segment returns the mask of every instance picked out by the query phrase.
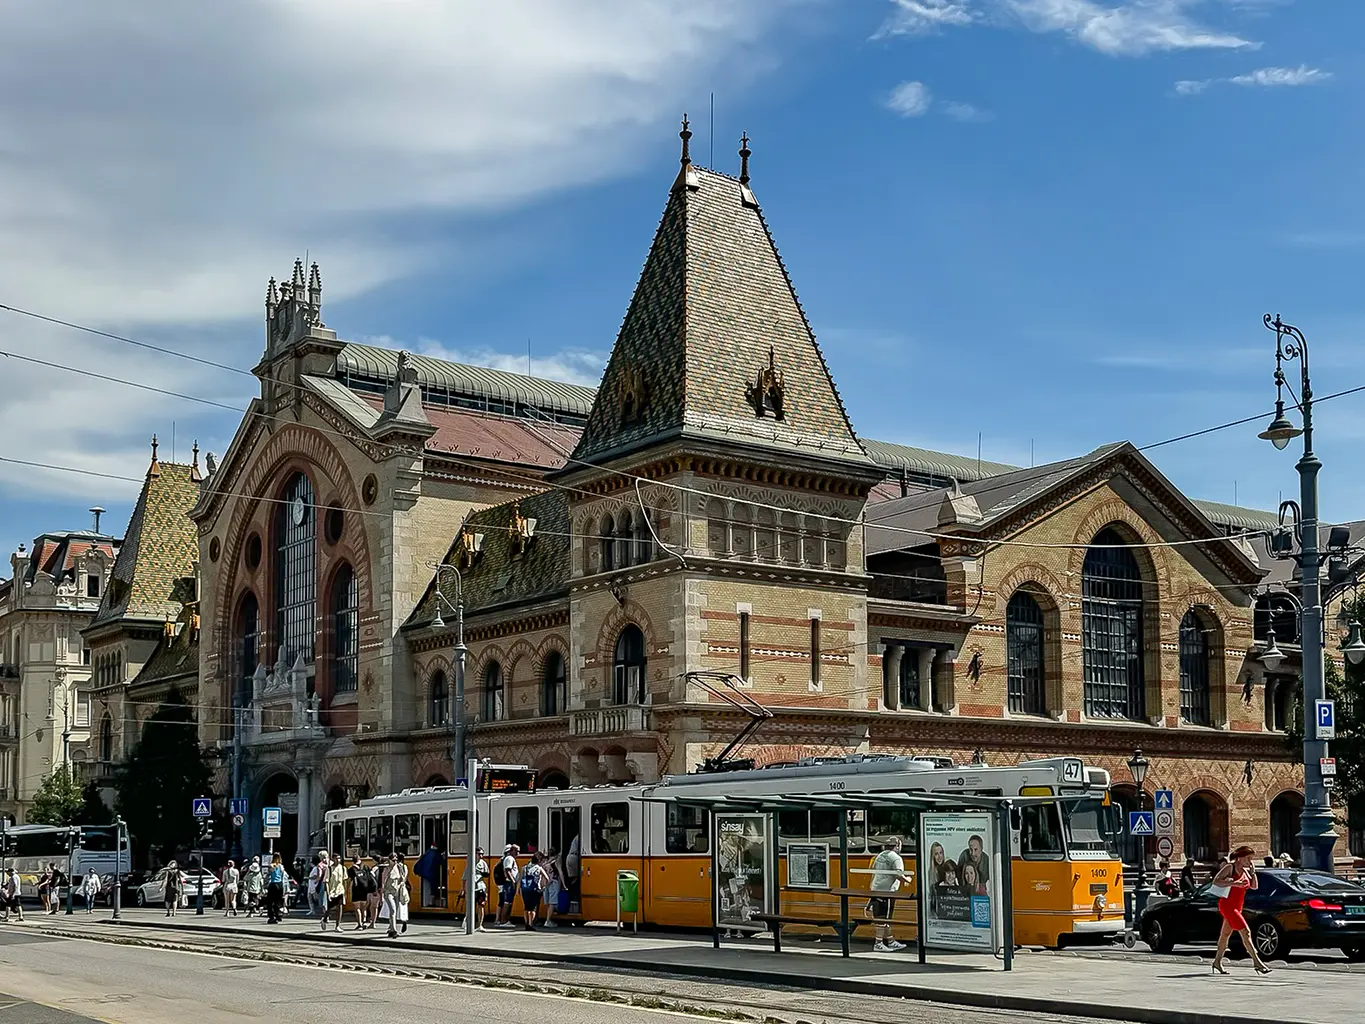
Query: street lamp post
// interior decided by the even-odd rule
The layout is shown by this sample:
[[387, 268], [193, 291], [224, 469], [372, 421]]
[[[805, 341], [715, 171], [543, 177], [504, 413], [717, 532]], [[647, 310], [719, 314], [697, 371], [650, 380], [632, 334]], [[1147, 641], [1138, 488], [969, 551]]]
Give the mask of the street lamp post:
[[[1147, 885], [1146, 867], [1147, 837], [1139, 837], [1138, 851], [1138, 876], [1137, 887], [1134, 893], [1134, 921], [1140, 921], [1150, 895], [1150, 890]], [[1133, 755], [1126, 764], [1138, 789], [1137, 800], [1139, 812], [1143, 809], [1145, 791], [1144, 784], [1150, 763], [1139, 748], [1135, 750]]]
[[[1276, 335], [1276, 368], [1274, 376], [1277, 392], [1275, 417], [1260, 436], [1282, 451], [1295, 436], [1303, 435], [1304, 452], [1297, 464], [1300, 481], [1301, 642], [1302, 646], [1304, 799], [1299, 834], [1303, 867], [1331, 872], [1336, 833], [1328, 794], [1321, 772], [1321, 759], [1327, 755], [1327, 742], [1318, 740], [1312, 716], [1317, 700], [1325, 697], [1323, 611], [1321, 600], [1317, 477], [1322, 465], [1313, 450], [1312, 397], [1306, 339], [1300, 330], [1267, 313], [1263, 318], [1264, 325]], [[1303, 415], [1303, 428], [1296, 427], [1285, 415], [1283, 393], [1286, 386], [1294, 396], [1283, 370], [1283, 362], [1298, 359], [1301, 371], [1301, 391], [1295, 403]]]
[[[435, 616], [431, 622], [431, 628], [440, 630], [446, 626], [441, 614], [442, 602], [456, 614], [456, 642], [454, 648], [456, 662], [452, 722], [453, 726], [452, 749], [452, 778], [458, 778], [466, 766], [465, 721], [465, 667], [468, 650], [464, 643], [463, 621], [464, 613], [461, 575], [456, 567], [447, 563], [436, 566], [435, 592], [437, 608]], [[455, 601], [453, 605], [440, 590], [442, 575], [448, 573], [455, 583]], [[473, 780], [469, 780], [469, 785], [473, 786]]]

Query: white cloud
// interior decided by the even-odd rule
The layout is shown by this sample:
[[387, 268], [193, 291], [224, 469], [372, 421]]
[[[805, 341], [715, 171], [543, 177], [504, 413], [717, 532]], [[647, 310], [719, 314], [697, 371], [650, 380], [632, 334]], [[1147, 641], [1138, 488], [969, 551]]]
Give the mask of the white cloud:
[[1002, 27], [1014, 27], [1041, 34], [1058, 33], [1110, 56], [1139, 56], [1154, 52], [1212, 48], [1217, 49], [1257, 48], [1258, 44], [1233, 33], [1207, 27], [1191, 18], [1186, 9], [1199, 5], [1197, 0], [996, 0], [891, 0], [894, 8], [878, 32], [878, 36], [916, 34], [981, 23]]
[[[542, 378], [598, 387], [610, 352], [569, 349], [546, 355], [531, 355], [529, 362], [529, 375]], [[466, 348], [448, 347], [433, 339], [420, 339], [415, 350], [420, 354], [435, 358], [487, 367], [520, 374], [528, 374], [528, 355], [503, 352], [484, 347]]]
[[899, 84], [891, 92], [886, 101], [887, 107], [901, 116], [909, 118], [922, 116], [929, 111], [932, 101], [932, 94], [924, 84], [918, 81], [907, 81]]
[[[722, 0], [612, 0], [570, 5], [553, 0], [492, 4], [471, 0], [415, 0], [379, 5], [369, 0], [237, 0], [207, 5], [158, 0], [111, 5], [98, 0], [16, 0], [0, 9], [0, 301], [249, 366], [259, 357], [265, 278], [283, 273], [307, 249], [322, 265], [328, 305], [433, 265], [448, 267], [478, 260], [488, 214], [639, 168], [675, 142], [672, 124], [688, 98], [704, 88], [736, 88], [773, 63], [786, 3], [735, 4]], [[0, 433], [6, 451], [139, 477], [145, 465], [145, 438], [173, 418], [204, 424], [199, 439], [219, 447], [235, 424], [231, 415], [51, 370], [1, 362]], [[179, 391], [245, 400], [253, 381], [0, 314], [5, 347]], [[107, 485], [88, 479], [42, 475], [0, 464], [0, 492], [104, 493]]]
[[1198, 95], [1214, 84], [1225, 83], [1243, 87], [1266, 88], [1294, 87], [1321, 83], [1331, 78], [1333, 73], [1302, 65], [1296, 68], [1268, 67], [1236, 76], [1198, 80], [1182, 80], [1175, 83], [1175, 92], [1179, 95]]
[[995, 116], [991, 112], [977, 107], [970, 103], [955, 101], [946, 101], [941, 106], [942, 111], [946, 116], [964, 123], [977, 123], [991, 120]]
[[1202, 92], [1215, 81], [1211, 79], [1205, 79], [1203, 80], [1181, 80], [1176, 82], [1174, 88], [1176, 93], [1180, 95], [1196, 95]]

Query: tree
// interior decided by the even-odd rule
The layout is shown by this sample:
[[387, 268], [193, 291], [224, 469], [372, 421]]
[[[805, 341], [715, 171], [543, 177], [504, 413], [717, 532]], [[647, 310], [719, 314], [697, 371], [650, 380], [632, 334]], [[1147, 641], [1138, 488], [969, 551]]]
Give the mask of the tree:
[[79, 784], [75, 781], [66, 765], [62, 765], [50, 775], [43, 780], [27, 816], [28, 823], [61, 826], [67, 826], [75, 822], [83, 806], [82, 792]]
[[118, 772], [116, 809], [125, 820], [133, 842], [135, 856], [142, 858], [154, 850], [166, 859], [194, 843], [198, 826], [192, 814], [192, 799], [208, 795], [211, 775], [205, 754], [199, 746], [194, 713], [177, 688], [173, 687], [143, 728], [141, 736]]
[[103, 799], [96, 784], [92, 782], [87, 784], [82, 792], [82, 804], [73, 822], [84, 825], [103, 825], [114, 824], [115, 816]]

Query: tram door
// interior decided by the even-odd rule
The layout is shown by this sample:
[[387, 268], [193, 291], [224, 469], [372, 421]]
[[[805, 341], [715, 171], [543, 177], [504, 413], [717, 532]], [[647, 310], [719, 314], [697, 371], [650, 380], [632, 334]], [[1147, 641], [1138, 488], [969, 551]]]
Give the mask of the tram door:
[[423, 815], [423, 851], [429, 850], [434, 845], [442, 860], [437, 882], [434, 886], [430, 880], [422, 879], [423, 908], [445, 908], [447, 904], [447, 885], [448, 837], [447, 814]]
[[549, 826], [550, 846], [560, 854], [567, 877], [563, 880], [569, 895], [569, 914], [581, 914], [581, 808], [576, 806], [564, 807], [552, 807], [549, 811]]

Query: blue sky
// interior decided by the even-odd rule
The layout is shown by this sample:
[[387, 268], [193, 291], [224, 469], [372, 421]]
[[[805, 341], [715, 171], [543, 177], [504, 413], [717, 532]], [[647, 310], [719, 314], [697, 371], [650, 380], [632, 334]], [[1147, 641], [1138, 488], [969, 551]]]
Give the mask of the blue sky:
[[[263, 285], [306, 251], [323, 266], [326, 322], [341, 334], [498, 365], [524, 366], [528, 341], [536, 371], [596, 382], [676, 172], [678, 115], [691, 114], [698, 162], [710, 162], [708, 96], [715, 91], [715, 167], [733, 172], [741, 129], [753, 139], [753, 184], [860, 434], [972, 455], [1025, 464], [1066, 457], [1122, 437], [1141, 445], [1271, 408], [1274, 343], [1260, 316], [1276, 311], [1308, 332], [1318, 395], [1365, 384], [1365, 301], [1358, 286], [1365, 208], [1360, 197], [1362, 60], [1346, 41], [1365, 35], [1365, 5], [1317, 0], [852, 0], [469, 5], [262, 4], [242, 2], [207, 11], [149, 2], [116, 19], [93, 4], [78, 21], [23, 3], [0, 16], [0, 191], [0, 301], [250, 367], [260, 354]], [[0, 358], [0, 455], [139, 477], [151, 432], [222, 453], [237, 423], [231, 413]], [[1258, 423], [1158, 449], [1154, 461], [1191, 496], [1267, 507], [1297, 491], [1292, 456], [1256, 439]], [[241, 406], [253, 381], [0, 314], [0, 348]], [[8, 551], [41, 530], [84, 526], [96, 501], [122, 529], [136, 485], [0, 465], [0, 538]], [[1365, 394], [1322, 404], [1318, 418], [1325, 516], [1365, 519], [1365, 490], [1353, 454], [1365, 436]]]

